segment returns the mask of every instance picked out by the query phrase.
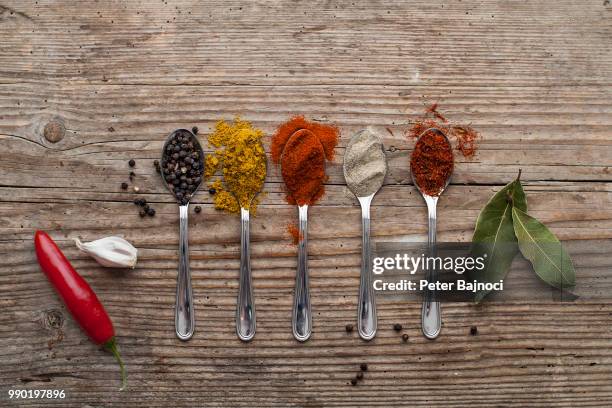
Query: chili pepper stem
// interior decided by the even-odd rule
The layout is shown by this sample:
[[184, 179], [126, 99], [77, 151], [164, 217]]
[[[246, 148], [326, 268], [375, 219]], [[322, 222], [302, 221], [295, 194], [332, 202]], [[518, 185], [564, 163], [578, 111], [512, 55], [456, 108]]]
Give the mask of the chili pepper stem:
[[121, 386], [120, 391], [122, 391], [126, 388], [127, 384], [127, 373], [125, 367], [118, 349], [115, 336], [108, 341], [104, 344], [104, 348], [112, 353], [118, 362], [120, 367], [122, 382]]

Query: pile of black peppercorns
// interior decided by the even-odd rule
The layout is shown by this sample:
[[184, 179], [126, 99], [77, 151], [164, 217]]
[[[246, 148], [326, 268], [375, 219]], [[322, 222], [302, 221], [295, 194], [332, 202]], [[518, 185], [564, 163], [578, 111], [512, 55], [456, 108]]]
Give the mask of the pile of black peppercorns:
[[165, 146], [160, 169], [170, 189], [180, 204], [186, 204], [190, 199], [202, 180], [203, 168], [203, 157], [201, 157], [201, 150], [198, 142], [193, 134], [187, 130], [176, 130]]

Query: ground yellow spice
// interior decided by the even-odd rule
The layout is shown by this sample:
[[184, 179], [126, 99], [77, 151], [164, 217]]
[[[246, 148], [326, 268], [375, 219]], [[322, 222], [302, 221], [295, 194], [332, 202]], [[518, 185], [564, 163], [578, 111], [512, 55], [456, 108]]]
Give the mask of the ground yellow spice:
[[253, 127], [250, 122], [236, 118], [233, 123], [221, 120], [216, 124], [214, 132], [208, 136], [208, 143], [217, 149], [206, 157], [205, 170], [205, 176], [210, 177], [221, 169], [222, 178], [210, 182], [209, 187], [216, 190], [214, 197], [215, 208], [232, 213], [239, 213], [241, 206], [248, 209], [255, 215], [259, 200], [257, 195], [263, 186], [266, 175], [266, 155], [262, 143], [263, 132]]

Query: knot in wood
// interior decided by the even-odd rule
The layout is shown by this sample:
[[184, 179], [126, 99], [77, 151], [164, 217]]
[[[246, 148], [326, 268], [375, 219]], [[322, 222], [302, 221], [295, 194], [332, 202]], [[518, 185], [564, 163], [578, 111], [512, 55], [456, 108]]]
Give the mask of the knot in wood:
[[56, 143], [63, 139], [65, 133], [65, 129], [64, 125], [60, 122], [56, 120], [52, 120], [45, 125], [43, 134], [44, 134], [45, 139], [52, 143]]
[[64, 321], [64, 316], [62, 312], [56, 309], [45, 310], [43, 314], [42, 323], [45, 328], [50, 330], [53, 329], [59, 329], [63, 327]]

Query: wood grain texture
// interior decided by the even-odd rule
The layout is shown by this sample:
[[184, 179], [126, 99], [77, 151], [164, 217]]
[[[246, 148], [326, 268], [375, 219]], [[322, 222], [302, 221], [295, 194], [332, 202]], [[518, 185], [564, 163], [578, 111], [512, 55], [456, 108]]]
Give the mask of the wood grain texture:
[[[612, 300], [600, 276], [609, 276], [612, 225], [612, 6], [603, 0], [511, 1], [207, 1], [36, 1], [0, 0], [0, 345], [0, 406], [138, 407], [332, 407], [336, 406], [503, 407], [607, 407], [612, 405]], [[522, 169], [531, 212], [568, 243], [577, 268], [581, 300], [575, 303], [529, 302], [443, 305], [443, 334], [432, 343], [420, 335], [420, 304], [385, 295], [378, 296], [379, 335], [368, 343], [343, 329], [355, 321], [360, 257], [360, 228], [358, 204], [345, 189], [341, 166], [344, 148], [352, 132], [371, 124], [383, 135], [391, 170], [371, 212], [374, 241], [426, 239], [425, 205], [410, 182], [408, 159], [413, 144], [404, 133], [427, 104], [437, 101], [448, 119], [470, 124], [482, 134], [479, 153], [472, 161], [459, 158], [452, 183], [439, 205], [439, 240], [470, 240], [477, 214], [489, 197]], [[256, 340], [245, 345], [235, 337], [234, 320], [239, 254], [239, 220], [213, 210], [209, 193], [201, 191], [194, 200], [204, 211], [191, 217], [190, 238], [197, 335], [185, 344], [174, 337], [173, 317], [178, 235], [177, 209], [152, 168], [166, 135], [176, 128], [198, 125], [202, 139], [218, 119], [239, 115], [271, 134], [276, 126], [295, 112], [340, 125], [342, 136], [323, 202], [310, 210], [310, 259], [314, 333], [306, 345], [295, 342], [290, 329], [295, 252], [285, 227], [296, 218], [296, 210], [285, 204], [279, 171], [270, 169], [260, 212], [251, 224], [252, 256], [258, 323]], [[112, 316], [129, 373], [130, 390], [118, 393], [118, 371], [111, 356], [95, 348], [75, 325], [38, 268], [31, 241], [35, 229], [48, 230], [98, 294]], [[136, 271], [114, 272], [98, 267], [73, 247], [72, 238], [93, 239], [112, 234], [124, 235], [141, 250]], [[135, 195], [119, 189], [128, 176], [127, 159], [136, 159], [136, 183], [158, 214], [141, 220], [132, 202]], [[66, 389], [65, 401], [7, 401], [7, 389]], [[64, 138], [54, 145], [44, 138], [44, 128], [52, 120], [66, 127]], [[364, 361], [369, 365], [364, 381], [353, 387], [349, 382]], [[519, 285], [526, 261], [517, 259], [510, 273]], [[398, 321], [410, 337], [406, 344], [391, 327]]]

